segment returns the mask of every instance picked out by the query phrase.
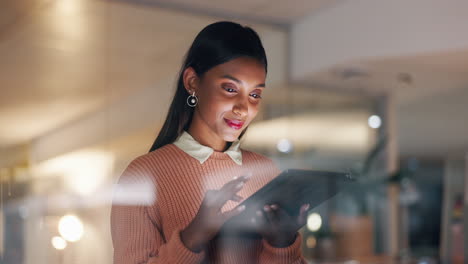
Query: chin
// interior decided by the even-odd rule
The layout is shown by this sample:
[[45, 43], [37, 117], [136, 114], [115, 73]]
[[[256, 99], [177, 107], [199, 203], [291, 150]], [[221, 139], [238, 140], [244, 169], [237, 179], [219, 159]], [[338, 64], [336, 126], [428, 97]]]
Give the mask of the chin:
[[228, 142], [232, 142], [236, 140], [238, 137], [239, 136], [226, 136], [225, 135], [224, 140]]
[[240, 136], [240, 132], [238, 133], [234, 133], [236, 134], [230, 133], [225, 133], [223, 139], [228, 142], [232, 142], [236, 140]]

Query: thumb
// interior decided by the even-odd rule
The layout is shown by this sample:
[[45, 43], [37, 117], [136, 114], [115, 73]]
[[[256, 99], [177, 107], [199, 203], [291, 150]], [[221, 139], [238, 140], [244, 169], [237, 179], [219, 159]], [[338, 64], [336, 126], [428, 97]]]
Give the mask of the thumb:
[[297, 222], [300, 227], [304, 226], [306, 224], [307, 220], [306, 221], [307, 216], [307, 212], [310, 207], [310, 205], [308, 204], [303, 204], [305, 205], [301, 206], [299, 215], [297, 219]]

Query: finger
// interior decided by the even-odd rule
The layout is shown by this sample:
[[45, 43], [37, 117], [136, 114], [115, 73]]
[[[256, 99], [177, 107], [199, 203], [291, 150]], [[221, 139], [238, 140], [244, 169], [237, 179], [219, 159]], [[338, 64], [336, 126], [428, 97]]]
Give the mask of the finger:
[[203, 203], [209, 207], [215, 206], [218, 199], [219, 195], [217, 190], [213, 190], [209, 189], [211, 190], [207, 190], [204, 197]]
[[289, 223], [291, 219], [291, 215], [278, 205], [276, 204], [274, 204], [269, 207], [271, 207], [278, 222], [284, 221], [283, 222]]
[[226, 201], [232, 196], [236, 193], [243, 187], [244, 183], [241, 179], [237, 179], [228, 182], [221, 187], [218, 191], [218, 195], [217, 200], [225, 198], [223, 199]]
[[236, 193], [240, 191], [244, 185], [244, 183], [243, 182], [239, 182], [236, 186], [232, 186], [227, 188], [220, 189], [218, 192], [217, 199], [214, 205], [218, 207], [219, 210], [228, 200], [234, 200], [239, 199], [236, 197], [241, 197], [236, 194]]
[[263, 230], [267, 230], [267, 226], [268, 222], [265, 214], [262, 209], [255, 211], [255, 218], [254, 216], [256, 226], [260, 232]]
[[266, 223], [266, 214], [261, 210], [257, 210], [255, 214], [255, 218], [257, 222], [262, 224]]
[[247, 180], [251, 178], [253, 174], [253, 173], [249, 171], [249, 172], [244, 173], [243, 175], [239, 177], [237, 176], [236, 176], [232, 179], [234, 180], [241, 178], [244, 178], [242, 179]]
[[273, 209], [269, 206], [271, 205], [266, 205], [263, 207], [263, 211], [266, 219], [268, 223], [269, 224], [275, 226], [278, 224], [278, 220]]
[[244, 183], [248, 181], [252, 175], [251, 173], [247, 174], [246, 174], [239, 177], [234, 177], [233, 180], [230, 181], [223, 185], [220, 189], [220, 191], [226, 191], [234, 189], [239, 188], [239, 186], [243, 186], [242, 183]]
[[232, 180], [224, 184], [219, 190], [220, 191], [224, 192], [235, 189], [238, 185], [244, 183], [243, 178], [238, 178], [234, 180]]
[[251, 217], [250, 221], [251, 227], [255, 228], [256, 231], [261, 233], [261, 230], [264, 226], [264, 219], [263, 215], [260, 216], [256, 215], [252, 217]]
[[242, 196], [235, 194], [231, 197], [230, 201], [231, 200], [232, 200], [236, 202], [241, 202], [244, 198]]
[[246, 176], [242, 176], [236, 179], [232, 180], [227, 183], [220, 189], [219, 190], [217, 198], [217, 202], [216, 205], [220, 208], [229, 200], [231, 200], [234, 195], [238, 192], [244, 187], [245, 183], [250, 177], [248, 175]]
[[310, 206], [309, 204], [305, 204], [301, 206], [299, 214], [297, 221], [297, 222], [299, 225], [301, 227], [306, 224], [307, 212], [309, 210]]
[[208, 190], [205, 195], [205, 200], [208, 207], [220, 210], [228, 200], [232, 200], [236, 202], [240, 202], [244, 199], [243, 197], [234, 193], [230, 197], [226, 196], [230, 193], [222, 193], [218, 190]]
[[225, 221], [230, 218], [241, 213], [245, 210], [245, 205], [241, 205], [223, 213], [222, 214], [223, 221]]

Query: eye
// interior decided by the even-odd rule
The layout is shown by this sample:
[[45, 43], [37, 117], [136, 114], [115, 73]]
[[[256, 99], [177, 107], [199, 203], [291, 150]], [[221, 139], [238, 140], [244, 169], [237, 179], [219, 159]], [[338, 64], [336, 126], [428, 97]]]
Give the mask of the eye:
[[251, 94], [252, 97], [256, 99], [261, 99], [262, 98], [260, 94]]
[[262, 93], [260, 89], [256, 89], [249, 95], [255, 99], [260, 99], [262, 98], [261, 93]]
[[236, 88], [230, 85], [225, 85], [224, 84], [223, 89], [230, 93], [233, 93], [237, 91], [238, 90], [234, 89]]

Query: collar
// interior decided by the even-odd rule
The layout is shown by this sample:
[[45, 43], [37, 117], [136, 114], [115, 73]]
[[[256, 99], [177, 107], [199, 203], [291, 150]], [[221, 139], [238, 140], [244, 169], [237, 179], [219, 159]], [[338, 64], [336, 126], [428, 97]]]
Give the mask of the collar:
[[[212, 148], [201, 144], [192, 137], [189, 133], [184, 130], [180, 136], [176, 140], [173, 144], [180, 148], [189, 155], [196, 159], [202, 164], [209, 158], [214, 151]], [[240, 148], [240, 140], [236, 139], [226, 151], [223, 152], [229, 155], [234, 162], [239, 165], [242, 165], [242, 156]]]

